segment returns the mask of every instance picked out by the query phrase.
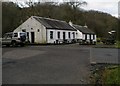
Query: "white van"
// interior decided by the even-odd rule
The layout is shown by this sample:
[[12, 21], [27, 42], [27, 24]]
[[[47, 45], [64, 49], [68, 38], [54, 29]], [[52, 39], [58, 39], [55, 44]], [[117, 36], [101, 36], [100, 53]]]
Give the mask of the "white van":
[[11, 46], [9, 45], [16, 46], [17, 45], [24, 46], [24, 45], [27, 41], [27, 37], [26, 32], [16, 32], [12, 33], [14, 32], [10, 32], [8, 33], [7, 33], [3, 36], [2, 41], [2, 45]]

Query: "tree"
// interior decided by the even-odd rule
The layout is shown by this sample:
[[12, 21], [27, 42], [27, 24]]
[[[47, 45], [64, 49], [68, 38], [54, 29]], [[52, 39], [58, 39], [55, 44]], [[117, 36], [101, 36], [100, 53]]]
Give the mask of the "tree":
[[[59, 4], [55, 3], [37, 3], [32, 6], [30, 4], [30, 7], [26, 7], [20, 8], [16, 3], [12, 3], [4, 2], [3, 5], [3, 13], [2, 17], [3, 29], [3, 35], [6, 32], [12, 31], [16, 28], [31, 16], [49, 17], [50, 18], [61, 20], [68, 22], [71, 20], [74, 24], [76, 24], [84, 26], [85, 24], [86, 23], [88, 27], [96, 33], [98, 37], [102, 37], [104, 38], [108, 36], [108, 31], [115, 30], [116, 32], [120, 32], [118, 28], [119, 28], [120, 24], [120, 23], [118, 24], [118, 19], [114, 17], [113, 17], [109, 14], [98, 11], [90, 11], [80, 10], [79, 6], [81, 6], [81, 5], [73, 3], [70, 6], [70, 3], [63, 3]], [[74, 5], [74, 9], [73, 7], [72, 5]], [[120, 22], [120, 19], [119, 21]]]
[[70, 2], [72, 1], [66, 3], [69, 4], [71, 6], [72, 6], [73, 9], [76, 9], [82, 5], [87, 5], [87, 2], [83, 1], [79, 2], [81, 1], [77, 2]]
[[19, 9], [18, 5], [11, 2], [3, 2], [2, 5], [2, 27], [3, 29], [2, 30], [3, 34], [10, 31], [13, 31], [18, 24], [19, 20], [18, 13], [19, 15], [18, 7]]

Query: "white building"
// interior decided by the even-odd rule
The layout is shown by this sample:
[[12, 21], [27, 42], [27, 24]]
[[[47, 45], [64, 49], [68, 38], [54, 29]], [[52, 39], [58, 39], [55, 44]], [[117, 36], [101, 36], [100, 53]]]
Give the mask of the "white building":
[[76, 28], [76, 37], [77, 41], [81, 43], [82, 44], [95, 44], [96, 42], [96, 34], [87, 27], [87, 25], [83, 26], [72, 24], [71, 20], [69, 23], [69, 25], [71, 25], [75, 30]]
[[63, 42], [71, 43], [75, 38], [76, 40], [76, 29], [75, 29], [67, 23], [68, 22], [53, 19], [41, 17], [33, 16], [32, 16], [28, 19], [22, 24], [17, 28], [13, 31], [15, 32], [24, 31], [22, 32], [27, 32], [28, 40], [29, 38], [30, 43], [43, 43], [41, 44], [50, 43], [65, 43]]
[[76, 39], [80, 42], [82, 43], [80, 44], [85, 44], [83, 43], [88, 44], [95, 44], [96, 42], [96, 34], [92, 31], [86, 26], [73, 25], [73, 27], [77, 30]]

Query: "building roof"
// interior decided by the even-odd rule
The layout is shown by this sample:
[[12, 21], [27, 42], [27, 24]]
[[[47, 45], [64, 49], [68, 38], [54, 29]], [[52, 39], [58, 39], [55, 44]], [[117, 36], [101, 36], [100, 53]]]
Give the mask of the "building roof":
[[66, 30], [76, 30], [71, 26], [67, 23], [67, 22], [54, 19], [47, 18], [34, 16], [32, 17], [42, 24], [48, 29], [53, 29]]
[[88, 28], [84, 26], [77, 25], [73, 25], [75, 28], [76, 29], [82, 32], [82, 33], [89, 34], [95, 34], [93, 31]]

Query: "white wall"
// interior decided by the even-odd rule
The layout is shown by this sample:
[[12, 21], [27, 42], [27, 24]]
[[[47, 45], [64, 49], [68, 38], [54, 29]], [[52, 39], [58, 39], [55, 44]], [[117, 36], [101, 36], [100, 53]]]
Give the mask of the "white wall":
[[91, 34], [91, 38], [93, 41], [93, 34]]
[[85, 34], [83, 34], [82, 39], [85, 40]]
[[90, 40], [90, 34], [87, 34], [87, 40]]
[[[77, 39], [80, 39], [85, 40], [85, 36], [86, 34], [83, 33], [78, 30], [77, 31]], [[90, 38], [90, 34], [87, 34], [87, 39], [88, 41]]]
[[97, 40], [97, 36], [95, 35], [94, 40], [96, 43]]
[[[65, 30], [50, 29], [45, 30], [47, 29], [40, 23], [35, 19], [32, 17], [31, 17], [27, 20], [17, 28], [13, 31], [15, 32], [19, 32], [25, 29], [27, 33], [28, 31], [29, 33], [29, 40], [31, 43], [31, 32], [34, 32], [35, 34], [35, 43], [52, 43], [56, 42], [56, 40], [62, 41], [61, 42], [62, 44], [63, 40], [63, 32], [67, 33], [66, 34], [66, 39], [71, 42], [72, 39], [74, 39], [73, 36], [72, 32], [73, 33], [74, 31], [75, 35], [75, 39], [83, 39], [84, 41], [85, 37], [85, 34], [84, 34], [78, 30], [77, 31]], [[53, 31], [53, 39], [50, 39], [50, 31]], [[60, 39], [58, 39], [58, 37], [57, 33], [60, 32]], [[88, 33], [87, 38], [88, 39], [90, 39], [90, 35]], [[70, 36], [71, 38], [68, 37], [68, 32], [70, 32]], [[91, 35], [91, 39], [93, 39], [93, 35]], [[94, 41], [96, 41], [96, 34], [95, 37]], [[39, 28], [39, 33], [38, 31]], [[31, 29], [32, 28], [34, 29]]]
[[76, 38], [79, 39], [83, 39], [83, 33], [81, 31], [77, 30], [77, 33]]
[[[62, 44], [63, 40], [63, 32], [65, 32], [66, 39], [71, 42], [72, 40], [73, 38], [74, 40], [73, 35], [72, 33], [74, 32], [75, 34], [75, 40], [76, 38], [76, 31], [66, 30], [59, 30], [53, 29], [55, 30], [51, 29], [47, 29], [47, 43], [52, 43], [56, 42], [56, 40], [62, 41], [61, 42]], [[53, 31], [53, 39], [50, 39], [50, 31]], [[57, 33], [60, 32], [60, 39], [58, 39], [58, 37]], [[71, 38], [68, 37], [68, 32], [70, 32], [70, 36]]]
[[[24, 30], [25, 28], [26, 32], [29, 32], [29, 40], [31, 43], [31, 32], [34, 32], [35, 36], [34, 39], [35, 37], [35, 43], [46, 43], [46, 28], [36, 20], [32, 17], [31, 17], [27, 20], [17, 28], [13, 31], [16, 32], [18, 32]], [[39, 33], [38, 31], [39, 28]], [[34, 29], [31, 29], [32, 28]]]

